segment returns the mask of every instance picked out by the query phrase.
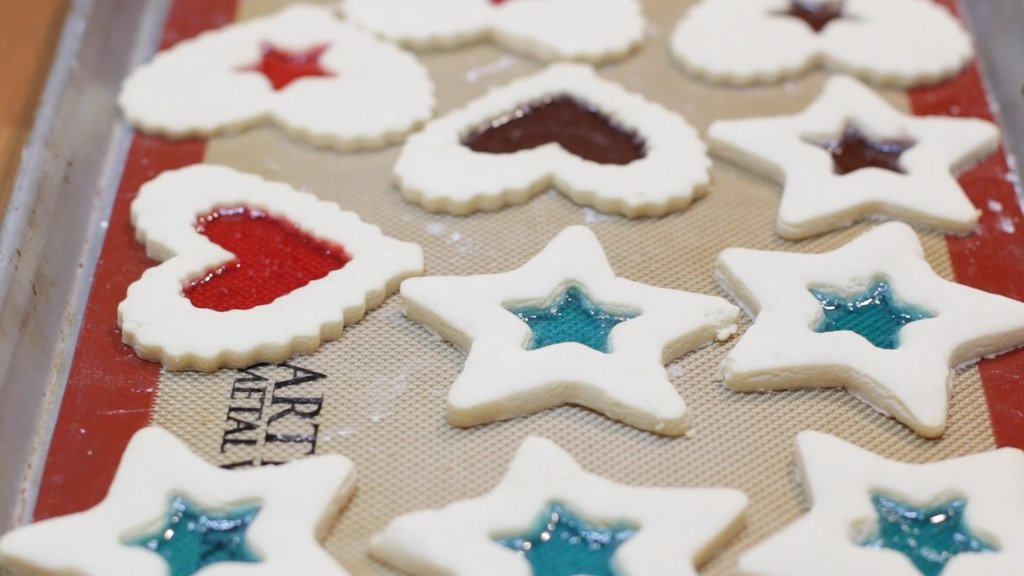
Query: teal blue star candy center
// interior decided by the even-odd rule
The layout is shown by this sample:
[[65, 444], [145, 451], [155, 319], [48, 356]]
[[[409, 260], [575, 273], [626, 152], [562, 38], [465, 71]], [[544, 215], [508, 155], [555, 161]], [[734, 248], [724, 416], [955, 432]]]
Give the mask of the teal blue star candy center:
[[542, 512], [533, 530], [525, 535], [496, 540], [499, 544], [523, 554], [533, 568], [533, 576], [572, 576], [577, 575], [600, 576], [618, 576], [612, 564], [612, 558], [617, 548], [636, 533], [636, 528], [622, 521], [609, 526], [598, 526], [590, 524], [574, 514], [561, 504], [553, 502]]
[[889, 497], [875, 494], [871, 499], [878, 517], [878, 533], [859, 543], [864, 546], [874, 548], [885, 548], [895, 550], [907, 556], [924, 576], [938, 576], [953, 557], [959, 554], [993, 552], [995, 548], [972, 534], [964, 522], [964, 512], [967, 505], [967, 499], [954, 499], [936, 506], [924, 508], [914, 507]]
[[875, 281], [866, 291], [848, 298], [821, 290], [809, 289], [819, 302], [823, 312], [823, 317], [814, 330], [820, 333], [839, 331], [852, 331], [866, 339], [879, 349], [897, 349], [900, 343], [900, 331], [905, 325], [915, 321], [934, 317], [934, 315], [913, 306], [903, 305], [896, 301], [890, 284], [885, 281]]
[[261, 508], [254, 505], [238, 507], [214, 513], [205, 510], [182, 496], [171, 498], [163, 527], [155, 533], [130, 540], [126, 544], [148, 549], [163, 557], [170, 569], [169, 576], [191, 576], [206, 566], [221, 562], [259, 562], [260, 558], [246, 544], [246, 532]]
[[561, 343], [576, 342], [605, 353], [610, 352], [609, 337], [613, 328], [620, 323], [636, 317], [639, 313], [621, 312], [612, 312], [592, 300], [585, 291], [574, 285], [565, 289], [549, 304], [508, 308], [508, 310], [527, 323], [532, 332], [532, 338], [527, 349], [536, 349]]

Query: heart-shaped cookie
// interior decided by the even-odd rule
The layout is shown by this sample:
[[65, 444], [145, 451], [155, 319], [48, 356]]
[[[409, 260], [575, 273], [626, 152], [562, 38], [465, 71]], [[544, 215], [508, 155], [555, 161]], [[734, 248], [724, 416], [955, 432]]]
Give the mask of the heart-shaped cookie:
[[429, 49], [451, 47], [487, 38], [513, 50], [544, 60], [576, 60], [596, 63], [623, 57], [643, 41], [645, 22], [639, 2], [635, 0], [343, 0], [340, 9], [353, 22], [384, 37], [415, 49]]
[[431, 210], [463, 215], [480, 210], [491, 210], [518, 203], [551, 186], [570, 197], [576, 203], [629, 217], [658, 216], [687, 207], [708, 186], [710, 162], [698, 134], [681, 116], [597, 76], [588, 65], [562, 63], [489, 92], [463, 108], [428, 123], [424, 130], [409, 138], [395, 166], [395, 179], [404, 197]]
[[688, 11], [676, 27], [671, 38], [672, 53], [687, 71], [706, 80], [728, 84], [771, 82], [798, 75], [818, 65], [855, 75], [873, 83], [902, 86], [911, 86], [936, 82], [955, 75], [970, 61], [973, 51], [970, 38], [956, 18], [931, 0], [702, 0]]
[[322, 341], [339, 338], [345, 325], [359, 321], [369, 308], [377, 306], [407, 277], [422, 274], [423, 258], [419, 246], [385, 237], [377, 227], [362, 222], [357, 215], [282, 183], [274, 183], [221, 166], [197, 165], [165, 173], [143, 186], [131, 209], [137, 237], [145, 243], [149, 256], [164, 261], [131, 285], [117, 312], [124, 339], [144, 359], [162, 362], [167, 369], [212, 371], [222, 367], [245, 367], [255, 363], [282, 361], [294, 353], [315, 351]]
[[270, 122], [313, 144], [345, 149], [376, 147], [398, 141], [430, 117], [434, 106], [433, 85], [424, 67], [412, 55], [338, 20], [329, 9], [299, 4], [269, 16], [227, 26], [180, 43], [158, 54], [124, 81], [118, 100], [126, 119], [144, 131], [171, 137], [207, 136]]

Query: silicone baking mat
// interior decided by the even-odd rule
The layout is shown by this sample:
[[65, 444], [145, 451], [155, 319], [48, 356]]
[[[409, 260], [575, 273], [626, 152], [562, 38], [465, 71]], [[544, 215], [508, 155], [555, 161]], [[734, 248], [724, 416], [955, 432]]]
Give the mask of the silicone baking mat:
[[[727, 486], [744, 490], [750, 499], [745, 528], [702, 568], [705, 574], [730, 574], [740, 552], [797, 517], [807, 506], [792, 473], [794, 435], [805, 428], [827, 431], [891, 458], [921, 462], [990, 449], [996, 445], [1024, 445], [1024, 393], [1017, 388], [1024, 352], [1012, 353], [957, 373], [947, 433], [938, 440], [924, 440], [839, 389], [737, 395], [714, 380], [717, 366], [734, 341], [703, 348], [667, 366], [673, 381], [691, 409], [694, 425], [688, 438], [664, 438], [630, 428], [579, 407], [563, 407], [517, 420], [455, 430], [445, 422], [445, 395], [465, 359], [463, 354], [402, 316], [397, 295], [315, 354], [296, 356], [287, 363], [210, 374], [164, 373], [120, 343], [115, 310], [128, 285], [150, 265], [129, 224], [128, 207], [140, 185], [161, 171], [198, 162], [223, 164], [291, 184], [355, 211], [389, 235], [423, 245], [428, 275], [502, 272], [525, 262], [568, 224], [585, 224], [598, 235], [617, 274], [643, 283], [725, 296], [710, 276], [717, 253], [728, 246], [807, 252], [829, 251], [871, 228], [870, 222], [797, 243], [780, 240], [772, 231], [780, 191], [775, 183], [716, 160], [710, 194], [685, 211], [658, 219], [628, 220], [577, 206], [552, 190], [522, 205], [466, 217], [432, 214], [403, 201], [389, 180], [400, 147], [347, 155], [305, 145], [270, 127], [208, 141], [173, 142], [136, 135], [113, 210], [34, 515], [43, 518], [86, 508], [102, 498], [127, 438], [150, 421], [171, 430], [211, 462], [230, 467], [286, 461], [310, 453], [343, 453], [355, 461], [360, 477], [357, 492], [324, 544], [353, 575], [392, 573], [366, 555], [367, 539], [398, 514], [484, 493], [498, 481], [523, 437], [540, 434], [556, 441], [591, 471], [623, 483], [674, 486]], [[670, 60], [666, 37], [691, 2], [649, 0], [643, 3], [651, 26], [644, 47], [630, 58], [601, 68], [599, 73], [679, 112], [703, 132], [714, 119], [797, 112], [816, 97], [827, 75], [819, 72], [777, 85], [737, 89], [710, 86], [687, 76]], [[1001, 151], [962, 175], [961, 180], [984, 215], [979, 233], [961, 238], [919, 230], [929, 261], [942, 276], [1023, 300], [1024, 223]], [[438, 113], [448, 112], [494, 87], [541, 68], [539, 64], [485, 44], [421, 55], [437, 86]], [[178, 0], [173, 3], [161, 46], [165, 47], [209, 28], [271, 12], [285, 3], [273, 0]], [[895, 106], [918, 113], [991, 117], [976, 67], [939, 87], [884, 93]]]

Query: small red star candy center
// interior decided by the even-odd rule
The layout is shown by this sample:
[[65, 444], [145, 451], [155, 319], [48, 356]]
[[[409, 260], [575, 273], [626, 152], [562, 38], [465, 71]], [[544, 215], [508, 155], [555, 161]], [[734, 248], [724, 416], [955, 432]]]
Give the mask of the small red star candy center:
[[915, 142], [909, 139], [875, 140], [868, 136], [855, 125], [850, 124], [845, 127], [842, 136], [833, 141], [817, 144], [831, 154], [835, 174], [844, 175], [863, 168], [874, 167], [900, 173], [905, 173], [900, 161], [901, 154], [914, 146]]
[[265, 41], [261, 46], [261, 58], [259, 62], [242, 69], [246, 71], [259, 72], [267, 78], [275, 90], [281, 90], [296, 80], [306, 77], [326, 77], [336, 75], [319, 64], [320, 57], [330, 47], [326, 44], [316, 45], [306, 50], [290, 51], [279, 48]]

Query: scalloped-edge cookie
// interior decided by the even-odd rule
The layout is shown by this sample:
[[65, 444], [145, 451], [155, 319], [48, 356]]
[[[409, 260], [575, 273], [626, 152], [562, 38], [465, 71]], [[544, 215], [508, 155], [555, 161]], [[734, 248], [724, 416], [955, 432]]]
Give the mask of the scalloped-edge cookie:
[[401, 296], [405, 314], [469, 353], [463, 370], [448, 394], [448, 421], [462, 427], [518, 417], [568, 403], [584, 406], [628, 425], [664, 435], [677, 436], [685, 433], [690, 423], [687, 408], [669, 378], [663, 365], [691, 350], [732, 336], [739, 310], [722, 298], [641, 284], [615, 276], [595, 235], [583, 225], [564, 229], [542, 251], [516, 270], [487, 275], [413, 278], [402, 283]]
[[[339, 338], [345, 325], [356, 322], [393, 292], [404, 278], [423, 273], [423, 256], [419, 245], [391, 239], [353, 213], [282, 183], [272, 182], [222, 166], [196, 165], [164, 173], [143, 186], [132, 206], [132, 222], [150, 257], [162, 261], [133, 283], [118, 308], [118, 322], [125, 340], [142, 358], [161, 362], [167, 369], [212, 371], [222, 367], [240, 368], [259, 362], [281, 362], [292, 354], [315, 351], [323, 341]], [[236, 251], [252, 252], [248, 262], [210, 239], [217, 225], [218, 235], [234, 243]]]
[[[817, 66], [854, 75], [873, 83], [905, 87], [934, 83], [952, 77], [965, 67], [973, 57], [972, 39], [957, 19], [935, 1], [929, 0], [701, 0], [686, 12], [671, 35], [671, 50], [677, 61], [691, 74], [711, 82], [738, 85], [773, 82], [799, 75]], [[792, 14], [796, 13], [810, 14], [808, 21]]]
[[708, 142], [713, 153], [784, 183], [775, 230], [780, 236], [793, 240], [827, 232], [866, 217], [887, 216], [955, 233], [973, 232], [980, 214], [953, 174], [998, 149], [999, 129], [992, 123], [983, 119], [934, 116], [918, 117], [899, 112], [867, 86], [845, 75], [829, 79], [818, 99], [797, 115], [716, 121], [708, 128]]
[[489, 38], [507, 48], [543, 60], [572, 60], [599, 63], [624, 57], [643, 41], [646, 23], [638, 0], [342, 0], [340, 10], [351, 21], [388, 39], [417, 50], [453, 47]]
[[223, 576], [245, 573], [254, 576], [281, 576], [294, 573], [340, 576], [349, 575], [319, 544], [354, 491], [356, 478], [353, 462], [340, 455], [312, 456], [278, 466], [225, 470], [204, 461], [170, 432], [152, 426], [138, 431], [129, 442], [107, 496], [97, 505], [85, 511], [37, 522], [14, 530], [0, 538], [0, 563], [10, 574], [45, 576], [75, 574], [80, 576], [197, 574]]
[[[741, 528], [747, 499], [741, 491], [725, 488], [638, 487], [615, 483], [582, 469], [567, 453], [545, 437], [526, 437], [500, 483], [487, 495], [452, 503], [440, 509], [415, 511], [396, 518], [371, 540], [370, 554], [414, 576], [473, 576], [481, 574], [500, 576], [524, 576], [547, 573], [616, 574], [623, 576], [696, 576], [694, 565], [705, 561]], [[545, 573], [545, 560], [562, 569]]]
[[[406, 199], [432, 211], [462, 215], [521, 203], [551, 186], [578, 204], [629, 217], [658, 216], [686, 208], [696, 198], [704, 194], [709, 181], [710, 160], [697, 132], [678, 114], [598, 76], [590, 66], [561, 63], [488, 92], [462, 108], [434, 120], [407, 141], [394, 168], [396, 183]], [[498, 129], [511, 130], [498, 145], [479, 138]], [[521, 126], [532, 116], [537, 125]], [[585, 124], [587, 132], [576, 128]]]
[[731, 390], [752, 391], [828, 387], [843, 387], [878, 411], [891, 416], [924, 437], [938, 437], [945, 429], [954, 368], [1024, 345], [1024, 303], [940, 278], [929, 266], [915, 232], [903, 222], [884, 223], [830, 253], [807, 254], [728, 248], [719, 255], [715, 272], [717, 280], [755, 320], [721, 363], [721, 375]]
[[1024, 453], [1015, 448], [1006, 448], [940, 461], [917, 464], [890, 460], [834, 436], [816, 431], [802, 431], [796, 438], [797, 466], [810, 509], [805, 515], [745, 553], [738, 562], [739, 573], [746, 576], [864, 576], [929, 576], [1012, 576], [1024, 570], [1024, 532], [1020, 528], [1020, 519], [1024, 513]]
[[411, 54], [337, 19], [329, 8], [297, 4], [269, 16], [230, 25], [178, 43], [133, 72], [123, 83], [117, 102], [128, 121], [145, 132], [176, 138], [211, 136], [269, 122], [305, 141], [344, 150], [372, 148], [398, 142], [431, 117], [434, 104], [433, 85], [425, 68]]

